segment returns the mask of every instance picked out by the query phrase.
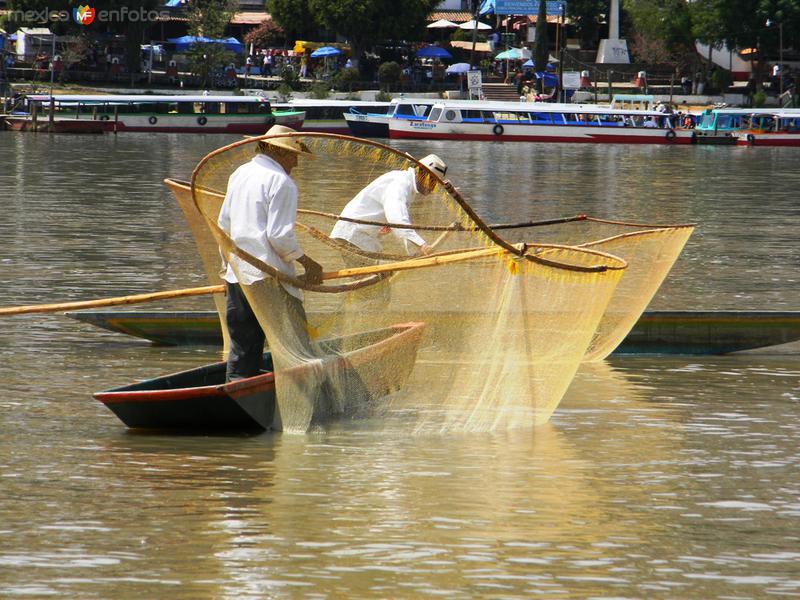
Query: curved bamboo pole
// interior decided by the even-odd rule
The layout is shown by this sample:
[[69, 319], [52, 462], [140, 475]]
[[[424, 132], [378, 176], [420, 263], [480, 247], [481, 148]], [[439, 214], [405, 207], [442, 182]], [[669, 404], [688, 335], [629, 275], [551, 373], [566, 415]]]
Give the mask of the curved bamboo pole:
[[158, 292], [123, 296], [83, 301], [78, 301], [50, 304], [45, 304], [0, 308], [0, 316], [8, 316], [39, 313], [46, 313], [95, 308], [141, 303], [165, 299], [196, 296], [218, 293], [224, 293], [224, 285], [217, 285]]
[[[167, 299], [225, 293], [224, 284], [199, 287], [90, 300], [0, 308], [0, 316], [11, 316], [27, 314], [48, 313], [142, 303]], [[323, 281], [358, 277], [367, 278], [345, 287], [362, 285], [366, 282], [373, 283], [369, 276], [377, 276], [396, 271], [415, 269], [468, 260], [490, 255], [499, 251], [495, 248], [469, 250], [447, 255], [433, 256], [371, 266], [344, 269], [322, 274]], [[324, 286], [305, 286], [309, 289], [321, 288]], [[292, 281], [298, 281], [293, 278], [288, 278]]]

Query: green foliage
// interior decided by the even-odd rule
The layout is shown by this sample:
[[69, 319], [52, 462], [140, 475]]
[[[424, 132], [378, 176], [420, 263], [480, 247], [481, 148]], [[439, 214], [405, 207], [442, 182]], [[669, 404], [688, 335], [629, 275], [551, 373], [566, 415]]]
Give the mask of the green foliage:
[[329, 86], [326, 82], [322, 81], [316, 81], [309, 87], [308, 95], [313, 99], [325, 99], [330, 97], [330, 91]]
[[284, 85], [288, 86], [290, 90], [298, 90], [300, 87], [300, 80], [299, 73], [289, 64], [284, 64], [280, 73]]
[[732, 76], [729, 70], [721, 69], [715, 69], [712, 73], [711, 81], [714, 88], [720, 93], [725, 93], [732, 83]]
[[378, 80], [381, 85], [382, 90], [390, 89], [392, 85], [397, 85], [400, 81], [402, 70], [398, 62], [390, 61], [381, 64], [378, 70]]
[[599, 38], [600, 24], [603, 19], [608, 8], [608, 4], [607, 0], [570, 0], [567, 4], [567, 15], [574, 25], [577, 35], [581, 41], [581, 47], [586, 48], [595, 47]]
[[296, 15], [308, 22], [312, 20], [307, 15], [313, 15], [314, 22], [327, 31], [347, 38], [352, 49], [353, 65], [357, 67], [364, 50], [377, 42], [400, 39], [421, 40], [426, 36], [426, 18], [441, 0], [404, 0], [400, 3], [396, 0], [268, 0], [269, 10], [280, 9], [274, 15], [285, 29], [289, 26], [285, 20], [291, 15]]
[[310, 9], [308, 0], [266, 0], [266, 7], [271, 16], [284, 31], [288, 39], [316, 39], [319, 26], [316, 16]]
[[[450, 37], [450, 40], [455, 41], [467, 41], [471, 42], [473, 38], [473, 31], [471, 30], [455, 29]], [[482, 32], [478, 31], [476, 35], [476, 41], [481, 42], [487, 42], [488, 36]]]
[[392, 100], [392, 95], [384, 90], [380, 90], [375, 96], [375, 101], [380, 102], [388, 102]]
[[[188, 15], [188, 30], [190, 35], [206, 37], [216, 39], [224, 37], [225, 29], [233, 14], [233, 5], [231, 0], [194, 0]], [[232, 61], [234, 57], [233, 53], [225, 50], [222, 44], [192, 44], [187, 53], [192, 72], [199, 77], [201, 87], [209, 87], [213, 81], [213, 74]]]
[[680, 62], [687, 53], [694, 53], [694, 37], [692, 33], [692, 13], [686, 0], [625, 0], [625, 8], [632, 22], [633, 32], [629, 32], [631, 37], [639, 35], [641, 47], [662, 47], [666, 54], [665, 58], [672, 62]]
[[766, 93], [762, 91], [758, 91], [753, 95], [752, 104], [753, 108], [761, 108], [765, 105], [767, 97]]
[[278, 97], [281, 102], [285, 102], [291, 99], [292, 94], [294, 90], [290, 85], [284, 82], [280, 84], [276, 90]]
[[360, 77], [358, 69], [348, 67], [340, 70], [338, 74], [334, 78], [333, 82], [337, 90], [351, 91], [355, 83], [360, 80]]

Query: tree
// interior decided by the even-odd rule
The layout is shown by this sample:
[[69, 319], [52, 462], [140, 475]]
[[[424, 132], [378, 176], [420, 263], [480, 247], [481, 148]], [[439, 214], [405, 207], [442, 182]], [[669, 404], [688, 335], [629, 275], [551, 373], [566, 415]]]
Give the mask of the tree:
[[440, 0], [268, 0], [267, 6], [276, 19], [288, 34], [301, 28], [303, 23], [310, 25], [309, 15], [313, 15], [313, 19], [317, 25], [346, 38], [351, 47], [353, 66], [358, 69], [360, 56], [371, 45], [381, 41], [395, 39], [423, 39], [427, 17]]
[[307, 39], [315, 37], [319, 24], [309, 7], [308, 0], [267, 0], [266, 6], [272, 18], [284, 31], [288, 39]]
[[[692, 18], [692, 34], [700, 41], [714, 47], [726, 46], [732, 49], [754, 48], [759, 51], [750, 55], [753, 60], [758, 59], [758, 66], [763, 69], [767, 62], [766, 57], [774, 58], [780, 54], [780, 35], [782, 29], [783, 37], [783, 48], [796, 47], [800, 41], [800, 0], [696, 0], [690, 7]], [[764, 73], [756, 77], [759, 82]]]
[[[225, 29], [233, 14], [233, 3], [229, 0], [194, 0], [189, 15], [188, 31], [190, 35], [215, 39], [220, 39], [224, 37]], [[190, 45], [188, 53], [193, 73], [199, 75], [201, 87], [211, 87], [213, 73], [232, 59], [232, 53], [226, 50], [222, 44], [210, 43], [195, 43]]]
[[261, 23], [258, 27], [252, 30], [245, 35], [243, 40], [248, 46], [252, 44], [256, 48], [264, 48], [283, 45], [286, 40], [286, 35], [283, 29], [271, 19], [267, 19]]
[[638, 42], [632, 49], [636, 58], [643, 62], [651, 62], [654, 56], [662, 57], [662, 61], [670, 62], [678, 66], [683, 65], [696, 54], [694, 43], [695, 39], [692, 32], [692, 14], [687, 0], [624, 0], [624, 8], [631, 20], [633, 30], [627, 36]]
[[[534, 52], [534, 63], [536, 71], [542, 73], [546, 71], [546, 66], [548, 62], [549, 54], [547, 30], [547, 22], [546, 1], [540, 1], [536, 24]], [[544, 76], [539, 81], [539, 91], [544, 92]]]
[[608, 0], [571, 0], [567, 2], [567, 9], [570, 20], [575, 24], [575, 28], [581, 43], [581, 48], [595, 48], [599, 35], [601, 16], [604, 16], [608, 9]]

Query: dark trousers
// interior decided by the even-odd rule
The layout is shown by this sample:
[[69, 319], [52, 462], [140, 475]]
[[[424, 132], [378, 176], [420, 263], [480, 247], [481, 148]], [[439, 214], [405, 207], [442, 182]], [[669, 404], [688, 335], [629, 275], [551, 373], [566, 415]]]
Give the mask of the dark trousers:
[[[265, 343], [265, 335], [239, 284], [226, 283], [226, 320], [230, 341], [230, 348], [227, 362], [226, 377], [228, 381], [251, 377], [260, 373]], [[310, 357], [314, 356], [307, 330], [307, 318], [302, 301], [288, 293], [278, 282], [269, 280], [258, 282], [254, 285], [267, 286], [275, 303], [283, 308], [281, 318], [273, 320], [270, 325], [277, 340], [281, 340], [294, 348], [294, 352]]]
[[234, 284], [226, 282], [226, 321], [230, 338], [230, 349], [227, 362], [226, 377], [228, 381], [251, 377], [259, 373], [261, 367], [265, 341], [265, 336], [261, 327], [238, 283]]

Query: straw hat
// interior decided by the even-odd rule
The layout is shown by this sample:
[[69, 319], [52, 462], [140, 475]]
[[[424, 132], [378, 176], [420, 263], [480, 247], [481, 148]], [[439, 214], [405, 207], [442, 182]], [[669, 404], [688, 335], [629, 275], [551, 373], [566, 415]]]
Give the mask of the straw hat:
[[447, 169], [447, 165], [441, 158], [434, 154], [429, 154], [418, 161], [427, 167], [441, 177], [445, 176]]
[[[264, 136], [257, 136], [259, 141], [274, 147], [293, 152], [304, 156], [313, 160], [314, 155], [305, 143], [301, 140], [296, 131], [288, 127], [280, 125], [273, 125]], [[267, 136], [280, 136], [273, 139]]]

